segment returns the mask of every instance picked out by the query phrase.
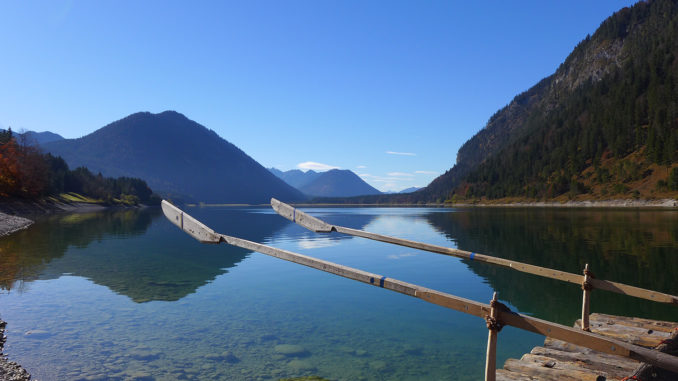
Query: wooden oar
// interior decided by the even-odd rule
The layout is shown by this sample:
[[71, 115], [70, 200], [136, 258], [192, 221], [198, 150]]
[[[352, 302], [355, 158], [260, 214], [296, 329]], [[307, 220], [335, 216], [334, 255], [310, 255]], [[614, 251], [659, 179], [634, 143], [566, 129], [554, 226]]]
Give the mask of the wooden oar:
[[[406, 282], [304, 255], [217, 233], [194, 218], [167, 202], [162, 200], [162, 209], [166, 217], [185, 232], [202, 243], [218, 244], [222, 242], [282, 259], [333, 274], [421, 299], [427, 302], [483, 318], [490, 315], [491, 309], [490, 305], [481, 303]], [[499, 311], [497, 320], [505, 324], [603, 352], [627, 357], [652, 364], [678, 373], [678, 359], [669, 355], [591, 333], [508, 311]]]
[[[503, 266], [519, 271], [581, 285], [584, 283], [585, 276], [542, 267], [505, 259], [467, 251], [440, 246], [394, 237], [364, 231], [331, 224], [314, 217], [276, 199], [271, 199], [271, 206], [278, 214], [314, 232], [337, 232], [412, 248], [482, 262]], [[600, 289], [663, 303], [678, 304], [678, 297], [673, 295], [663, 293], [596, 278], [587, 279], [593, 287]]]

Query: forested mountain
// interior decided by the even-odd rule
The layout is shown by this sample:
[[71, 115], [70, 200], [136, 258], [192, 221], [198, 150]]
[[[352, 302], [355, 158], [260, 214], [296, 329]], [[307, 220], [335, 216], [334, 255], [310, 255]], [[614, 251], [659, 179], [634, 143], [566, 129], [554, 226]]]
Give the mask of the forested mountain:
[[322, 173], [311, 170], [304, 172], [298, 169], [290, 170], [286, 171], [282, 171], [275, 168], [269, 168], [270, 171], [275, 175], [280, 178], [288, 184], [298, 189], [308, 184], [314, 180], [322, 174]]
[[411, 194], [383, 195], [331, 201], [378, 203], [468, 201], [502, 199], [507, 200], [547, 200], [678, 197], [678, 0], [649, 0], [621, 10], [604, 21], [593, 35], [585, 37], [553, 74], [517, 96], [506, 106], [491, 116], [486, 126], [459, 149], [455, 165], [422, 190]]
[[85, 166], [94, 172], [100, 172], [106, 176], [125, 176], [142, 178], [157, 192], [167, 196], [211, 203], [267, 203], [272, 196], [290, 202], [305, 199], [301, 193], [273, 175], [269, 171], [231, 143], [223, 139], [214, 132], [174, 111], [166, 111], [158, 114], [144, 112], [136, 113], [108, 125], [82, 138], [56, 141], [42, 145], [44, 150], [63, 157], [71, 167]]
[[646, 198], [673, 196], [678, 188], [677, 152], [678, 144], [678, 2], [670, 0], [653, 0], [622, 9], [603, 22], [596, 32], [579, 43], [555, 73], [518, 96], [509, 104], [491, 117], [486, 127], [464, 144], [458, 152], [456, 165], [418, 194], [429, 202], [457, 199], [492, 199], [518, 197], [531, 199]]
[[382, 193], [368, 184], [353, 172], [349, 170], [343, 170], [335, 169], [324, 172], [316, 172], [312, 170], [305, 172], [297, 169], [284, 172], [274, 168], [269, 168], [271, 172], [289, 184], [293, 186], [307, 195], [317, 197], [348, 197], [364, 195], [374, 195]]

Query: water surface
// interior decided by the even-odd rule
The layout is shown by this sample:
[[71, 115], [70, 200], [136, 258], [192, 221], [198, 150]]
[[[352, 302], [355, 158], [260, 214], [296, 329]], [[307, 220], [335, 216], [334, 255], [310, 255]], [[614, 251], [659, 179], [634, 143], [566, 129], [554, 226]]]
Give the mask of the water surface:
[[[0, 240], [0, 316], [8, 322], [6, 352], [40, 380], [211, 379], [271, 380], [312, 374], [335, 380], [476, 380], [482, 378], [487, 331], [483, 320], [408, 297], [260, 254], [224, 245], [199, 244], [163, 218], [158, 208], [55, 216], [41, 220], [26, 230]], [[588, 262], [596, 276], [678, 295], [675, 272], [678, 268], [678, 213], [671, 211], [539, 209], [310, 208], [305, 211], [335, 224], [483, 253], [578, 273]], [[188, 212], [220, 232], [279, 247], [487, 303], [494, 292], [514, 310], [569, 325], [579, 316], [581, 295], [580, 287], [483, 264], [341, 235], [311, 233], [274, 214], [269, 208], [186, 208]], [[600, 291], [594, 291], [591, 311], [678, 321], [677, 308]], [[499, 336], [499, 366], [508, 357], [518, 357], [543, 341], [543, 337], [508, 327]]]

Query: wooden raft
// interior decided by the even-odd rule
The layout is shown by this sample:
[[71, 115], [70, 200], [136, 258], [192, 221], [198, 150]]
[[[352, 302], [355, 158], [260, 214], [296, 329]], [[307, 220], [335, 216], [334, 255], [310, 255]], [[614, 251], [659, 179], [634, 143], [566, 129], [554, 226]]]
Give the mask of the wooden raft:
[[[555, 380], [562, 381], [589, 381], [620, 380], [635, 374], [643, 364], [631, 359], [607, 354], [558, 340], [546, 337], [543, 347], [536, 347], [529, 353], [523, 355], [521, 359], [508, 359], [505, 363], [503, 369], [497, 369], [496, 380], [509, 381]], [[592, 332], [644, 347], [663, 349], [666, 345], [662, 341], [678, 337], [678, 323], [660, 321], [638, 318], [615, 316], [596, 313], [590, 315], [590, 328]], [[581, 327], [581, 320], [576, 320], [574, 327]]]

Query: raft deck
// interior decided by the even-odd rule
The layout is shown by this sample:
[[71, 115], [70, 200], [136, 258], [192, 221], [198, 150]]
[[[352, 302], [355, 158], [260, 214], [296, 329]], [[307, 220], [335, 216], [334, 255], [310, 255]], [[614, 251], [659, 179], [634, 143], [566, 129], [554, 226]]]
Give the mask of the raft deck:
[[[623, 380], [626, 376], [630, 380], [678, 380], [677, 374], [654, 368], [632, 359], [607, 354], [547, 337], [543, 346], [534, 348], [520, 359], [507, 359], [503, 369], [498, 369], [496, 375], [497, 381], [531, 381], [536, 380], [583, 381]], [[678, 355], [678, 323], [631, 317], [616, 316], [596, 313], [590, 315], [590, 328], [592, 332], [644, 347], [653, 348], [674, 355]], [[581, 320], [577, 320], [573, 326], [581, 327]], [[638, 378], [631, 378], [634, 374]]]

